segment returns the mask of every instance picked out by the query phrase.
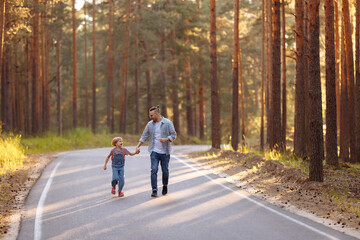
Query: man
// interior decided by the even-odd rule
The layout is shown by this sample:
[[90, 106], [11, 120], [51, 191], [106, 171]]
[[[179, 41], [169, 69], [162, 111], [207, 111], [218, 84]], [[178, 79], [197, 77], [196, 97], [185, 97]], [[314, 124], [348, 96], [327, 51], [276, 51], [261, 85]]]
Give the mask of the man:
[[149, 145], [148, 150], [150, 154], [151, 164], [151, 177], [152, 197], [157, 197], [157, 178], [158, 168], [159, 162], [162, 170], [162, 181], [163, 185], [162, 194], [166, 195], [168, 191], [169, 168], [169, 164], [171, 149], [171, 144], [176, 138], [176, 132], [173, 123], [169, 120], [160, 115], [160, 107], [156, 106], [149, 109], [149, 116], [151, 120], [147, 124], [144, 130], [137, 146], [136, 147], [136, 152], [139, 153], [140, 151], [140, 146], [149, 139]]

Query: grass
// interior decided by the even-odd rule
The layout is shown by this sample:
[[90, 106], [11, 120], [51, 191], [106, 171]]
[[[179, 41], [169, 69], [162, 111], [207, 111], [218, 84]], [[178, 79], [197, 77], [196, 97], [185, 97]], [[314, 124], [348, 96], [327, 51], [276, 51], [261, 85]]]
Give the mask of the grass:
[[93, 134], [90, 129], [82, 128], [77, 128], [77, 129], [70, 131], [65, 132], [61, 137], [55, 133], [47, 133], [41, 136], [28, 138], [23, 139], [22, 143], [27, 149], [27, 154], [40, 153], [63, 151], [81, 149], [94, 148], [111, 147], [111, 140], [116, 136], [121, 136], [124, 141], [124, 146], [135, 146], [138, 142], [139, 136], [131, 135], [125, 135], [113, 133], [109, 133], [105, 131], [97, 134]]
[[360, 216], [360, 208], [354, 205], [355, 200], [356, 202], [360, 203], [360, 200], [354, 199], [353, 198], [350, 202], [348, 196], [346, 193], [339, 193], [341, 192], [334, 190], [336, 189], [331, 189], [330, 192], [326, 193], [326, 196], [334, 201], [339, 209], [339, 210], [344, 211], [350, 212], [355, 214], [358, 216]]

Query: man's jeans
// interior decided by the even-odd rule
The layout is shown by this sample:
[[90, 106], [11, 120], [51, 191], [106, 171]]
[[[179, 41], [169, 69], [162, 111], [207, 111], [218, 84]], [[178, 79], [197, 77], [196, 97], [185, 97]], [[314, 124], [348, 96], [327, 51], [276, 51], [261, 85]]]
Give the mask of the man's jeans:
[[124, 184], [124, 166], [122, 167], [114, 167], [113, 165], [112, 170], [112, 187], [115, 187], [117, 183], [119, 181], [118, 192], [121, 192], [123, 188]]
[[151, 160], [151, 182], [152, 190], [155, 191], [153, 190], [157, 191], [157, 177], [159, 161], [162, 169], [162, 180], [163, 186], [168, 186], [169, 172], [168, 164], [169, 166], [170, 155], [162, 154], [157, 153], [153, 151], [150, 156]]

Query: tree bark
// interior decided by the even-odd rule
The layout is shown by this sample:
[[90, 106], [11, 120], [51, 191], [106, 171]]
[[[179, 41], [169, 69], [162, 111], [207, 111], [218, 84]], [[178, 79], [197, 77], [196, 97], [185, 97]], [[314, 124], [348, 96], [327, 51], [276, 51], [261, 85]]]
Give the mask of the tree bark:
[[93, 13], [93, 17], [92, 36], [92, 129], [93, 133], [96, 133], [96, 34], [95, 23], [96, 19], [95, 4], [95, 0], [93, 0], [92, 5], [93, 3], [92, 9]]
[[333, 0], [326, 0], [324, 5], [325, 9], [325, 38], [326, 50], [325, 54], [326, 66], [326, 142], [326, 160], [327, 164], [333, 166], [338, 167], [339, 164], [337, 154], [337, 135], [336, 112], [336, 86], [335, 57], [335, 52], [334, 29], [334, 5]]
[[85, 92], [85, 125], [87, 129], [89, 126], [89, 106], [88, 87], [88, 58], [87, 39], [87, 9], [86, 2], [85, 2], [83, 7], [84, 9], [84, 58], [85, 70], [84, 74]]
[[[0, 10], [0, 15], [1, 13], [0, 22], [0, 69], [1, 69], [3, 62], [3, 50], [4, 40], [4, 36], [5, 28], [4, 30], [5, 22], [5, 18], [6, 10], [5, 12], [6, 6], [6, 1], [4, 0], [1, 1]], [[1, 70], [0, 72], [0, 83], [1, 81]]]
[[322, 162], [324, 157], [323, 148], [323, 130], [322, 111], [321, 88], [320, 70], [319, 49], [319, 8], [320, 0], [309, 0], [309, 53], [309, 95], [310, 120], [309, 124], [310, 130], [310, 138], [311, 142], [310, 147], [310, 152], [309, 179], [313, 181], [323, 182], [323, 164]]
[[217, 52], [216, 35], [216, 5], [215, 0], [210, 0], [210, 58], [210, 70], [211, 92], [211, 110], [212, 116], [211, 114], [212, 124], [212, 148], [220, 149], [221, 140], [220, 121], [220, 109], [218, 96], [217, 63], [217, 55], [216, 50]]
[[261, 74], [262, 78], [261, 83], [261, 120], [260, 139], [260, 148], [262, 152], [264, 149], [264, 128], [265, 108], [265, 60], [265, 40], [266, 42], [265, 35], [266, 30], [265, 27], [265, 0], [262, 0], [262, 49], [261, 66], [262, 64], [261, 70]]
[[350, 145], [350, 162], [355, 164], [356, 160], [356, 140], [354, 132], [355, 128], [355, 109], [354, 102], [355, 104], [354, 95], [354, 63], [353, 58], [352, 35], [352, 26], [350, 21], [349, 2], [348, 0], [342, 0], [342, 9], [344, 22], [345, 36], [346, 65], [348, 84], [348, 109], [349, 113], [348, 118], [349, 131], [350, 131], [349, 135]]
[[166, 42], [165, 29], [163, 29], [161, 35], [161, 44], [160, 42], [161, 48], [160, 52], [161, 58], [161, 67], [162, 93], [162, 100], [161, 111], [162, 115], [166, 118], [168, 118], [167, 109], [167, 86], [166, 75], [164, 66], [166, 66], [166, 61], [165, 50]]
[[295, 95], [295, 118], [294, 149], [294, 153], [300, 156], [304, 156], [306, 154], [305, 119], [305, 91], [304, 68], [304, 61], [306, 61], [304, 54], [304, 20], [303, 11], [304, 9], [303, 4], [303, 0], [296, 0], [295, 5], [295, 9], [296, 15], [295, 19], [296, 49], [296, 72]]
[[245, 104], [244, 100], [245, 96], [245, 93], [246, 83], [244, 82], [242, 68], [242, 63], [241, 44], [239, 39], [239, 74], [240, 86], [241, 96], [240, 94], [241, 100], [241, 139], [242, 151], [245, 151], [245, 143], [246, 145], [245, 138], [246, 134], [245, 129], [245, 121], [246, 117], [245, 110]]
[[40, 114], [40, 106], [39, 81], [40, 77], [39, 68], [39, 27], [40, 23], [39, 18], [39, 8], [38, 4], [39, 2], [38, 0], [34, 0], [34, 4], [35, 4], [34, 8], [33, 25], [33, 30], [32, 63], [32, 117], [32, 133], [36, 135], [39, 133]]
[[145, 55], [146, 63], [146, 77], [147, 95], [147, 110], [151, 108], [152, 106], [152, 94], [151, 87], [152, 77], [152, 73], [151, 58], [148, 52], [148, 50], [147, 43], [144, 41], [142, 41], [142, 43]]
[[135, 99], [135, 133], [138, 134], [140, 130], [139, 113], [140, 104], [139, 103], [139, 67], [140, 69], [139, 60], [139, 14], [140, 0], [136, 0], [135, 3], [135, 25], [136, 23], [135, 29], [136, 27], [135, 38]]
[[360, 1], [356, 1], [356, 35], [355, 39], [356, 53], [356, 62], [355, 60], [356, 68], [356, 95], [355, 93], [356, 99], [356, 105], [355, 103], [356, 109], [355, 108], [356, 115], [356, 122], [355, 120], [356, 126], [356, 154], [357, 152], [356, 158], [356, 162], [360, 164]]
[[62, 112], [61, 108], [62, 102], [61, 94], [62, 96], [61, 89], [62, 86], [61, 81], [61, 54], [60, 50], [61, 44], [61, 38], [62, 30], [60, 27], [59, 32], [57, 37], [56, 48], [56, 66], [57, 66], [56, 71], [56, 75], [57, 95], [57, 123], [58, 135], [62, 135], [63, 130], [62, 121]]
[[[30, 44], [28, 39], [26, 39], [25, 50], [25, 57], [24, 61], [25, 69], [25, 77], [26, 75], [25, 84], [25, 132], [24, 130], [25, 136], [28, 136], [29, 135], [31, 131], [30, 116], [30, 94], [29, 83], [31, 78], [31, 74], [30, 69], [31, 59], [29, 47]], [[1, 69], [1, 64], [0, 67]]]
[[[199, 129], [200, 139], [202, 139], [203, 140], [205, 136], [205, 122], [204, 103], [204, 76], [203, 72], [202, 51], [203, 50], [199, 49], [199, 95]], [[198, 8], [198, 13], [200, 17], [201, 11], [201, 0], [197, 0]]]
[[267, 0], [267, 76], [266, 93], [266, 97], [267, 121], [267, 141], [269, 145], [271, 144], [272, 140], [272, 125], [273, 127], [272, 110], [271, 94], [272, 84], [272, 8], [272, 4], [271, 0]]
[[76, 0], [72, 0], [72, 45], [73, 65], [73, 103], [73, 127], [76, 128], [77, 128], [77, 54], [76, 35], [76, 19], [75, 12], [76, 14], [75, 4]]
[[232, 125], [231, 144], [234, 151], [238, 151], [239, 135], [239, 0], [234, 0], [234, 38], [233, 42], [234, 46], [233, 51], [233, 80], [232, 84], [233, 88], [232, 109]]
[[285, 39], [286, 31], [285, 10], [285, 2], [286, 1], [282, 0], [282, 131], [281, 138], [284, 145], [284, 149], [286, 149], [286, 138], [287, 118], [287, 87], [286, 68], [286, 37]]
[[272, 57], [272, 87], [271, 91], [272, 113], [272, 142], [270, 142], [270, 149], [278, 149], [282, 147], [281, 134], [281, 98], [280, 100], [281, 92], [281, 50], [280, 45], [281, 47], [280, 26], [280, 0], [273, 0], [273, 11], [272, 22], [273, 30], [272, 34], [273, 38]]
[[340, 47], [339, 28], [339, 17], [338, 4], [338, 0], [334, 0], [335, 22], [335, 57], [336, 85], [336, 96], [337, 116], [337, 127], [339, 133], [340, 127], [340, 61], [341, 63], [340, 56]]
[[340, 116], [341, 114], [340, 121], [340, 158], [345, 162], [349, 162], [349, 134], [350, 134], [348, 122], [348, 114], [349, 116], [348, 107], [348, 86], [346, 64], [345, 42], [344, 23], [343, 18], [342, 21], [342, 25], [341, 52], [341, 101]]
[[114, 80], [113, 78], [114, 70], [113, 72], [114, 60], [113, 39], [113, 16], [114, 2], [113, 0], [109, 0], [109, 19], [108, 40], [108, 57], [107, 88], [107, 126], [110, 132], [113, 133], [114, 131], [114, 121], [113, 117], [114, 105], [114, 88], [113, 84]]
[[129, 41], [130, 31], [129, 27], [130, 11], [130, 1], [126, 0], [126, 7], [125, 28], [124, 45], [124, 49], [122, 59], [123, 59], [122, 64], [123, 62], [122, 73], [121, 86], [120, 107], [120, 126], [119, 128], [121, 133], [126, 133], [126, 128], [127, 122], [126, 124], [127, 114], [127, 89], [129, 70]]

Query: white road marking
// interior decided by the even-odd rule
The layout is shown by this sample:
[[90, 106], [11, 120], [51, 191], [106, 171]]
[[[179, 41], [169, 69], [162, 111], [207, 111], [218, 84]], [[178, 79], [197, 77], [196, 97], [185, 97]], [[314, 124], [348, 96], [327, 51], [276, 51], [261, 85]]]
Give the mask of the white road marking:
[[202, 175], [203, 176], [219, 185], [228, 190], [242, 197], [251, 202], [276, 214], [304, 227], [310, 230], [328, 238], [334, 240], [339, 240], [339, 239], [335, 237], [317, 229], [300, 221], [288, 216], [269, 207], [245, 195], [240, 192], [233, 189], [212, 178], [200, 170], [193, 166], [176, 156], [171, 156], [173, 157], [185, 165], [196, 171]]
[[52, 172], [45, 186], [38, 203], [36, 213], [34, 231], [34, 240], [40, 240], [41, 238], [41, 230], [42, 216], [44, 203], [48, 193], [53, 180], [53, 177], [55, 173], [61, 162], [59, 162], [55, 167]]

